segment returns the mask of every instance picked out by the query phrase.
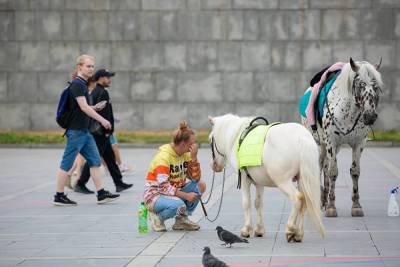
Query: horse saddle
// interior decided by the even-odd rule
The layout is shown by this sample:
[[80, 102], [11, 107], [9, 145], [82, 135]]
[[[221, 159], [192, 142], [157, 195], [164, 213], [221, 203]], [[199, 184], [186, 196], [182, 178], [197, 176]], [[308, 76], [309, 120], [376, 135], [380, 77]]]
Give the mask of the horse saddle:
[[[269, 124], [267, 120], [261, 117], [256, 117], [249, 125], [241, 134], [236, 144], [237, 148], [236, 153], [238, 164], [239, 171], [238, 182], [238, 188], [240, 188], [241, 182], [241, 170], [244, 170], [248, 178], [254, 183], [254, 181], [248, 172], [247, 167], [261, 166], [265, 140], [269, 129], [273, 126], [279, 124], [279, 122]], [[260, 123], [256, 123], [257, 120], [264, 120], [264, 124]]]
[[[328, 73], [326, 81], [320, 90], [316, 99], [315, 103], [309, 103], [311, 92], [312, 87], [308, 88], [301, 98], [298, 106], [298, 110], [301, 116], [305, 118], [307, 117], [306, 112], [308, 105], [314, 104], [315, 117], [321, 126], [321, 122], [323, 114], [323, 110], [326, 100], [327, 95], [336, 79], [340, 73], [340, 70], [332, 72]], [[318, 82], [321, 77], [321, 73], [322, 73], [327, 69], [325, 69], [320, 72], [314, 76], [309, 85], [313, 85]]]

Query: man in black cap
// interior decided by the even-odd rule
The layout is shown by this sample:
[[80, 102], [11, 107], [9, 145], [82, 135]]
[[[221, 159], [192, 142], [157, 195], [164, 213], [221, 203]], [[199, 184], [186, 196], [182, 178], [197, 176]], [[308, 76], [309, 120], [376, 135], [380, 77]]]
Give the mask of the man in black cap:
[[[133, 186], [122, 181], [122, 175], [116, 162], [114, 153], [112, 149], [109, 136], [114, 132], [114, 119], [112, 107], [108, 92], [105, 88], [109, 87], [111, 83], [111, 78], [116, 74], [106, 69], [100, 69], [93, 75], [94, 79], [97, 83], [91, 94], [91, 98], [93, 106], [100, 102], [105, 101], [105, 106], [101, 111], [97, 112], [111, 123], [111, 129], [105, 129], [104, 127], [100, 127], [95, 131], [91, 131], [96, 142], [100, 155], [103, 159], [112, 178], [116, 187], [116, 191], [120, 192]], [[75, 192], [90, 194], [94, 192], [85, 187], [90, 177], [90, 171], [89, 166], [85, 164], [80, 177], [75, 187]], [[92, 129], [97, 127], [91, 127]]]

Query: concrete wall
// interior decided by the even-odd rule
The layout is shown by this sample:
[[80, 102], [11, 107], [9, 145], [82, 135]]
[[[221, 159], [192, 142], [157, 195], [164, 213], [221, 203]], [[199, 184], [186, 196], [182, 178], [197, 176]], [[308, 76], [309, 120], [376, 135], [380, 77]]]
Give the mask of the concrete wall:
[[187, 119], [194, 128], [207, 128], [207, 115], [216, 115], [229, 112], [241, 115], [262, 115], [271, 120], [290, 121], [298, 120], [297, 103], [309, 80], [315, 72], [327, 65], [339, 60], [347, 62], [350, 56], [358, 60], [376, 62], [383, 56], [382, 76], [386, 85], [380, 105], [380, 116], [375, 128], [381, 129], [400, 128], [400, 0], [182, 0], [0, 0], [0, 129], [57, 129], [54, 117], [58, 97], [73, 67], [77, 55], [87, 53], [96, 56], [96, 67], [107, 67], [117, 72], [110, 91], [116, 115], [121, 119], [118, 129], [170, 129], [176, 127], [180, 120]]

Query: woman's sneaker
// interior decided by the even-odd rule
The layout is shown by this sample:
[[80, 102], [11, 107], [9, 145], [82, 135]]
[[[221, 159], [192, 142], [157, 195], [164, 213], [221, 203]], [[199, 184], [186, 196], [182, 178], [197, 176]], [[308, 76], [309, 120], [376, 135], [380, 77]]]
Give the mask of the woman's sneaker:
[[157, 214], [154, 213], [149, 211], [149, 216], [151, 223], [153, 231], [158, 232], [165, 232], [166, 230], [165, 224], [164, 223]]
[[188, 219], [188, 216], [176, 216], [175, 219], [175, 223], [172, 227], [173, 230], [179, 230], [192, 231], [196, 231], [200, 229], [200, 226], [196, 223]]
[[68, 198], [66, 194], [59, 196], [55, 195], [54, 198], [53, 204], [57, 206], [73, 206], [77, 205], [77, 202], [73, 201]]
[[112, 194], [111, 192], [104, 190], [104, 192], [103, 193], [98, 195], [97, 198], [98, 201], [97, 202], [98, 204], [102, 204], [114, 201], [115, 200], [121, 195], [117, 194]]

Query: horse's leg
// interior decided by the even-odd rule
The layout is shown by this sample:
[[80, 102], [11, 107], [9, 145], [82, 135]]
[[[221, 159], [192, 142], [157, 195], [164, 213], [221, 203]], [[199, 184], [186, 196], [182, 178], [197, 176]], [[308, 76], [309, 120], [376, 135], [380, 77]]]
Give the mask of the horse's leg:
[[336, 155], [337, 153], [337, 149], [335, 145], [334, 147], [330, 141], [328, 141], [326, 145], [327, 158], [326, 159], [327, 166], [325, 175], [329, 178], [329, 200], [328, 205], [326, 211], [326, 217], [337, 217], [337, 213], [335, 205], [335, 183], [337, 178], [338, 172]]
[[[300, 196], [299, 201], [300, 199], [299, 215], [298, 213], [297, 218], [298, 232], [295, 236], [295, 240], [298, 242], [301, 242], [303, 238], [304, 234], [304, 218], [306, 207], [306, 205], [305, 198]], [[300, 191], [300, 194], [303, 194], [300, 187], [298, 187]]]
[[244, 210], [245, 222], [244, 226], [241, 230], [241, 236], [247, 238], [252, 234], [253, 228], [252, 230], [251, 215], [251, 205], [250, 200], [251, 202], [250, 191], [250, 186], [251, 184], [248, 178], [244, 175], [242, 175], [242, 180], [241, 184], [242, 192], [242, 206]]
[[291, 212], [288, 219], [285, 229], [285, 231], [287, 242], [295, 241], [296, 242], [301, 242], [303, 237], [304, 232], [300, 231], [299, 227], [297, 224], [297, 220], [303, 201], [305, 201], [304, 196], [301, 192], [300, 193], [289, 179], [289, 182], [277, 185], [288, 197], [293, 203]]
[[321, 171], [323, 172], [324, 181], [324, 185], [322, 186], [321, 187], [321, 208], [326, 208], [327, 206], [328, 201], [329, 185], [329, 178], [327, 174], [328, 167], [328, 163], [326, 159], [326, 149], [324, 145], [322, 144], [321, 143], [320, 150], [320, 157], [319, 159]]
[[364, 215], [362, 208], [359, 202], [359, 198], [358, 181], [360, 174], [360, 159], [362, 150], [361, 145], [356, 145], [358, 146], [353, 147], [352, 156], [352, 165], [350, 169], [350, 173], [352, 177], [353, 185], [353, 189], [352, 198], [353, 204], [351, 214], [355, 217], [363, 217]]
[[255, 236], [257, 237], [261, 237], [263, 236], [265, 232], [262, 215], [263, 201], [264, 186], [260, 185], [256, 185], [256, 196], [255, 200], [256, 216], [256, 221]]

